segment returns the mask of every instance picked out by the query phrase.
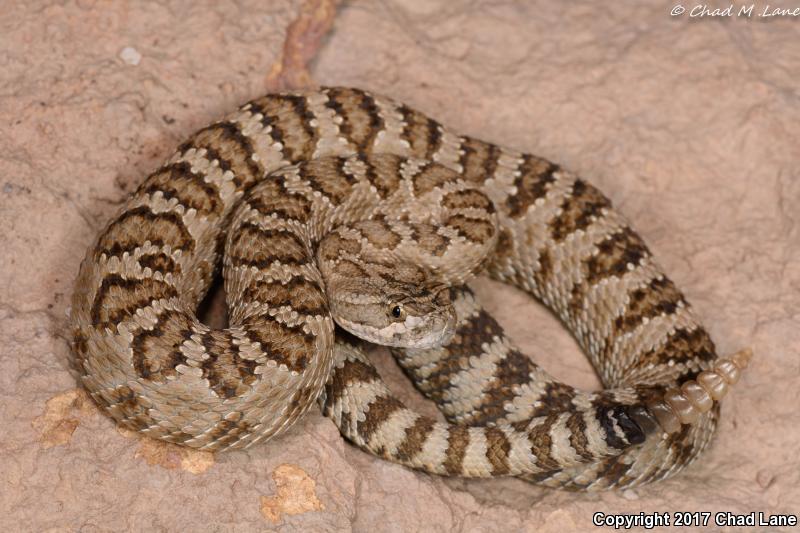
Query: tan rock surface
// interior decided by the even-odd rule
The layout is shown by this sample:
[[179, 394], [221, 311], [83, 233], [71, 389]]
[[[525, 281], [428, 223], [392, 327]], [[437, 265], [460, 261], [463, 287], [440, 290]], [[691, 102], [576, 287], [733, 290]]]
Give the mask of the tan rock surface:
[[[800, 392], [800, 125], [798, 20], [756, 17], [766, 4], [756, 4], [752, 19], [671, 17], [669, 2], [572, 3], [493, 1], [353, 1], [341, 7], [327, 40], [311, 34], [307, 43], [283, 43], [290, 23], [302, 12], [300, 0], [221, 2], [110, 2], [79, 0], [55, 4], [10, 2], [0, 12], [0, 344], [0, 527], [7, 531], [210, 530], [566, 531], [590, 529], [593, 512], [758, 511], [800, 514]], [[671, 481], [622, 493], [574, 494], [541, 489], [517, 480], [467, 481], [427, 477], [370, 457], [344, 443], [329, 420], [314, 413], [282, 439], [250, 450], [208, 458], [119, 433], [75, 388], [64, 331], [73, 278], [87, 246], [127, 192], [192, 131], [272, 86], [298, 80], [280, 69], [301, 69], [317, 44], [322, 45], [308, 72], [316, 83], [358, 85], [406, 101], [461, 131], [549, 157], [593, 180], [626, 213], [702, 316], [722, 354], [752, 345], [754, 362], [725, 403], [718, 439], [702, 460]], [[558, 377], [585, 388], [598, 386], [592, 371], [568, 334], [549, 314], [520, 293], [487, 281], [477, 282], [478, 292], [520, 345]], [[301, 30], [325, 31], [325, 2], [307, 0]], [[385, 353], [377, 352], [381, 367], [401, 394], [414, 396]]]

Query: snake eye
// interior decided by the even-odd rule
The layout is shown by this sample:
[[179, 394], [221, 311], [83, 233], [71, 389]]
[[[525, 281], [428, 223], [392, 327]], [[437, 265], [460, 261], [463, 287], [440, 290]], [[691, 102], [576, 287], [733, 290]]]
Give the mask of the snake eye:
[[394, 318], [399, 319], [404, 315], [403, 310], [401, 306], [400, 305], [396, 305], [390, 310], [391, 314]]

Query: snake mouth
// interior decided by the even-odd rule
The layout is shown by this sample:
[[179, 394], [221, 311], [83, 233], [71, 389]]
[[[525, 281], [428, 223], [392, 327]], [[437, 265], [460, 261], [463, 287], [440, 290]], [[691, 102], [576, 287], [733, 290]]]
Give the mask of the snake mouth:
[[351, 321], [339, 316], [334, 317], [338, 325], [344, 329], [362, 339], [375, 344], [396, 348], [419, 349], [430, 349], [445, 345], [451, 340], [455, 332], [457, 319], [455, 309], [451, 307], [444, 312], [439, 314], [420, 317], [412, 316], [401, 322], [395, 322], [383, 328], [372, 327], [365, 324]]
[[444, 328], [437, 331], [432, 331], [427, 334], [410, 341], [399, 341], [393, 347], [419, 349], [430, 349], [440, 347], [449, 343], [455, 332], [455, 319], [445, 324]]
[[457, 318], [454, 306], [449, 306], [440, 313], [423, 317], [411, 317], [401, 324], [406, 327], [405, 332], [399, 332], [393, 335], [392, 343], [390, 346], [402, 348], [419, 349], [433, 349], [448, 344], [456, 331]]

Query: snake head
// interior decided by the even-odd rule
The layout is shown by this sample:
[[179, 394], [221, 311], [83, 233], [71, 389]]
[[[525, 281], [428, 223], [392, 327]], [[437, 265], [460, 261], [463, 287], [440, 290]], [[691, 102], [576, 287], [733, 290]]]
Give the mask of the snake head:
[[442, 345], [449, 341], [455, 331], [456, 315], [448, 288], [439, 286], [419, 286], [407, 283], [371, 283], [367, 280], [354, 280], [337, 284], [335, 290], [328, 289], [331, 312], [337, 324], [351, 333], [369, 342], [394, 347], [426, 349]]

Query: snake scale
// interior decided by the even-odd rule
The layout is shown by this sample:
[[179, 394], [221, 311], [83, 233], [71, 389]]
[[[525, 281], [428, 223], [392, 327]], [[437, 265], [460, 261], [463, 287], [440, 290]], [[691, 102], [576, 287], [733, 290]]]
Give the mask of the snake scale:
[[[354, 88], [325, 89], [265, 95], [194, 134], [134, 192], [87, 253], [78, 276], [72, 302], [73, 352], [82, 383], [97, 403], [121, 425], [158, 439], [212, 451], [249, 446], [282, 433], [317, 402], [349, 441], [377, 456], [434, 474], [476, 477], [512, 475], [546, 486], [588, 490], [630, 486], [670, 476], [692, 461], [706, 448], [717, 425], [720, 400], [748, 364], [749, 350], [721, 359], [678, 288], [662, 272], [640, 237], [594, 186], [549, 161], [458, 134], [403, 104]], [[480, 272], [528, 292], [559, 316], [591, 360], [606, 389], [585, 393], [555, 380], [516, 348], [496, 321], [477, 302], [465, 283]], [[409, 410], [389, 392], [353, 334], [388, 346], [420, 391], [437, 404], [447, 421], [443, 423]], [[230, 327], [214, 331], [197, 320], [194, 314], [222, 262]]]

